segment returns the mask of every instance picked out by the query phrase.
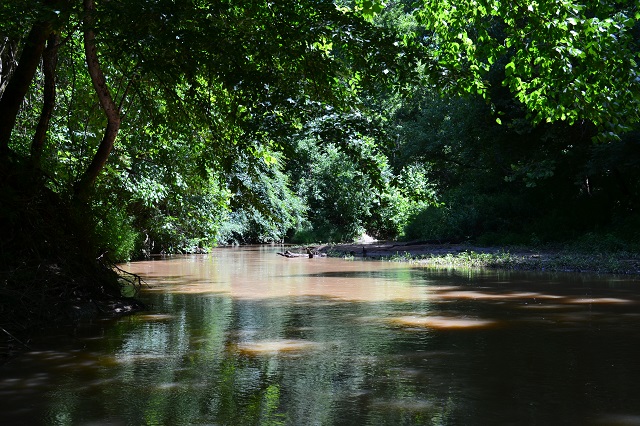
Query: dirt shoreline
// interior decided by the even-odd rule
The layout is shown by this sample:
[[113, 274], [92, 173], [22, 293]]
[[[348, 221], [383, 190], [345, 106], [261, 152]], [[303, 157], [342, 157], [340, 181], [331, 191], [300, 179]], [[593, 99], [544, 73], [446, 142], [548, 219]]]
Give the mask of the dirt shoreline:
[[377, 241], [379, 242], [326, 245], [317, 247], [317, 250], [331, 257], [357, 258], [375, 260], [405, 261], [426, 266], [457, 267], [475, 267], [512, 270], [546, 271], [640, 275], [640, 254], [623, 252], [609, 253], [584, 253], [558, 249], [543, 249], [515, 247], [488, 247], [465, 244], [444, 244], [421, 242], [395, 242]]
[[[341, 244], [323, 246], [321, 250], [331, 254], [335, 253], [349, 255], [355, 255], [355, 257], [363, 257], [374, 258], [389, 257], [395, 255], [401, 255], [407, 253], [413, 256], [430, 255], [439, 255], [454, 254], [469, 251], [473, 251], [477, 253], [497, 253], [503, 250], [496, 247], [483, 247], [460, 244], [444, 244], [412, 242], [373, 242], [371, 243], [363, 243]], [[534, 254], [532, 250], [527, 252]]]

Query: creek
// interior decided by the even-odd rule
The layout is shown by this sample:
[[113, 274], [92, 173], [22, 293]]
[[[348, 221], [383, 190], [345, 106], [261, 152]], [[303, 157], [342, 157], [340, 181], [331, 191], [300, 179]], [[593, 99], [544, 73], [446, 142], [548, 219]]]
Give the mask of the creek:
[[284, 258], [275, 254], [283, 247], [218, 248], [208, 255], [177, 256], [130, 263], [121, 267], [140, 275], [148, 282], [139, 297], [151, 307], [148, 312], [51, 332], [33, 342], [30, 350], [0, 367], [0, 425], [465, 425], [640, 424], [640, 282], [630, 277], [456, 269], [430, 269], [401, 263], [320, 258]]

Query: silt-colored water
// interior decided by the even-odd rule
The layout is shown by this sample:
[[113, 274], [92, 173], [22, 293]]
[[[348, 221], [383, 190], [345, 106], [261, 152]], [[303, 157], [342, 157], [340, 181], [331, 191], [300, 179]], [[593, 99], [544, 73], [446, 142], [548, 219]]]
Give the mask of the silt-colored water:
[[128, 264], [122, 267], [143, 276], [149, 285], [140, 297], [152, 307], [145, 313], [53, 333], [32, 343], [32, 350], [0, 367], [0, 425], [525, 425], [640, 424], [640, 284], [633, 279], [608, 276], [427, 269], [396, 263], [279, 257], [275, 247], [221, 248], [208, 255], [182, 256]]

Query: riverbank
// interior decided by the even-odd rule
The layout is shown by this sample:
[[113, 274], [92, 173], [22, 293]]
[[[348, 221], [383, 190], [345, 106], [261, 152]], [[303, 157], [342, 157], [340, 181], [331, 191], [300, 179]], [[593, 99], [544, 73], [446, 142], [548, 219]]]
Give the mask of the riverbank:
[[47, 187], [45, 178], [40, 172], [11, 163], [0, 165], [0, 261], [0, 364], [15, 353], [28, 349], [31, 337], [54, 327], [89, 321], [97, 318], [128, 314], [144, 309], [143, 305], [132, 297], [141, 284], [138, 278], [118, 269], [106, 256], [91, 231], [93, 227], [88, 206], [81, 207]]
[[318, 250], [332, 257], [359, 258], [378, 260], [407, 262], [425, 266], [442, 267], [465, 267], [516, 270], [571, 272], [634, 275], [640, 275], [640, 254], [620, 251], [612, 252], [582, 252], [573, 250], [548, 248], [544, 249], [515, 247], [484, 247], [465, 244], [434, 244], [419, 242], [373, 242], [364, 244], [341, 244], [321, 246]]

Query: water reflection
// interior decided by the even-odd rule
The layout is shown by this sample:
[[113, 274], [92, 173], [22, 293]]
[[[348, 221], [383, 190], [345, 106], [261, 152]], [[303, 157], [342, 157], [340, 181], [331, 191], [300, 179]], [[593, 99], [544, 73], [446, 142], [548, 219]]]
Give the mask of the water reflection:
[[640, 393], [636, 390], [640, 375], [640, 317], [638, 287], [635, 281], [606, 277], [422, 269], [400, 264], [319, 259], [287, 259], [275, 255], [276, 249], [221, 249], [208, 256], [191, 256], [130, 264], [127, 268], [144, 276], [151, 287], [143, 294], [153, 312], [65, 332], [34, 343], [35, 350], [0, 368], [0, 410], [3, 424], [81, 425], [98, 424], [149, 425], [264, 424], [371, 425], [426, 424], [636, 424], [640, 416]]
[[479, 328], [485, 328], [491, 326], [495, 326], [498, 322], [490, 320], [484, 320], [475, 318], [455, 317], [433, 316], [423, 316], [409, 315], [407, 316], [394, 317], [389, 319], [390, 323], [403, 326], [428, 328], [439, 329], [456, 329]]
[[237, 345], [236, 350], [242, 354], [257, 355], [269, 355], [282, 354], [299, 353], [321, 347], [319, 343], [301, 340], [283, 339], [277, 340], [265, 340], [254, 342], [241, 343]]

